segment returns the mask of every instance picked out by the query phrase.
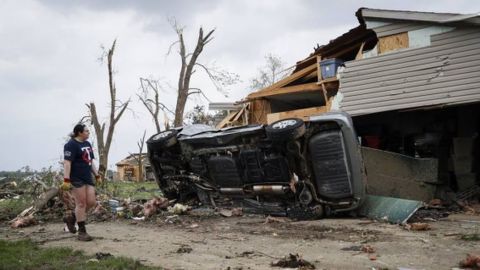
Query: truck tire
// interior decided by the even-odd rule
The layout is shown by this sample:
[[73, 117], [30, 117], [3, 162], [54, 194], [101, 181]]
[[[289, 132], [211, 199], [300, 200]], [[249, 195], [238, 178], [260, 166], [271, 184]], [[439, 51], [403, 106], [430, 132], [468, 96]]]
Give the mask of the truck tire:
[[304, 135], [305, 131], [305, 125], [302, 119], [294, 118], [288, 118], [290, 119], [285, 119], [277, 121], [269, 125], [265, 128], [267, 136], [273, 141], [283, 141], [294, 140], [299, 138]]
[[147, 140], [147, 146], [148, 144], [151, 148], [152, 149], [164, 149], [172, 146], [176, 144], [177, 142], [177, 134], [178, 134], [176, 130], [168, 130], [164, 131], [154, 135]]

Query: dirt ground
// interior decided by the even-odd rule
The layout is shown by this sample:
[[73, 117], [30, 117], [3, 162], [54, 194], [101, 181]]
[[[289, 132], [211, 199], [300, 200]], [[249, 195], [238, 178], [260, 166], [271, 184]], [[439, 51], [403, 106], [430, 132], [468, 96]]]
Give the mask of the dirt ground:
[[[152, 222], [124, 220], [90, 223], [87, 230], [96, 238], [93, 242], [78, 242], [72, 234], [63, 232], [63, 223], [48, 223], [15, 230], [5, 227], [0, 227], [0, 239], [15, 239], [28, 237], [45, 246], [54, 247], [65, 246], [84, 251], [88, 254], [103, 252], [135, 258], [148, 265], [162, 266], [168, 269], [279, 269], [269, 265], [290, 253], [297, 253], [315, 265], [316, 269], [396, 269], [451, 269], [458, 266], [459, 261], [465, 257], [467, 253], [480, 254], [480, 241], [469, 241], [461, 240], [461, 235], [465, 234], [480, 233], [480, 216], [452, 215], [440, 221], [431, 222], [432, 230], [426, 231], [408, 231], [398, 225], [374, 222], [366, 219], [327, 219], [312, 221], [297, 221], [284, 220], [267, 223], [265, 216], [247, 215], [240, 217], [223, 217], [216, 215], [196, 215], [179, 216], [175, 218], [159, 217]], [[361, 252], [361, 246], [366, 244], [372, 246], [376, 251], [371, 254]], [[377, 260], [370, 260], [373, 255]]]

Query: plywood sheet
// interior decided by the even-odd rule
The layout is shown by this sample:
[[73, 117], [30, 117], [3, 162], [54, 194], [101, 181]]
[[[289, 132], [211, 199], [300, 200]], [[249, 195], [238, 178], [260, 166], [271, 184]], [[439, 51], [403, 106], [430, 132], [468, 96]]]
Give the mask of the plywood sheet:
[[257, 99], [259, 100], [254, 100], [250, 102], [250, 107], [248, 119], [249, 124], [265, 124], [267, 121], [267, 116], [271, 111], [270, 103], [268, 100], [264, 99]]
[[380, 37], [378, 42], [378, 46], [379, 54], [381, 54], [392, 51], [409, 47], [409, 43], [408, 32], [404, 32], [402, 33], [396, 34], [383, 37]]

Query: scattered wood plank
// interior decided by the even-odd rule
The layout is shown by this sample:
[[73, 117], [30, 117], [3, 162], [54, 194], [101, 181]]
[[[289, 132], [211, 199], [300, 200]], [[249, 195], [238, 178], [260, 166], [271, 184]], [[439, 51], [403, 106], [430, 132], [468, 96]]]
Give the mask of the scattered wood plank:
[[[253, 98], [257, 98], [269, 96], [275, 96], [280, 95], [297, 93], [314, 91], [318, 91], [322, 89], [322, 87], [318, 85], [317, 81], [312, 83], [309, 83], [292, 86], [283, 87], [279, 88], [275, 88], [267, 90], [260, 92], [252, 93], [255, 94]], [[249, 95], [249, 98], [251, 98], [251, 95]]]
[[320, 66], [321, 58], [321, 56], [319, 55], [317, 55], [316, 59], [317, 69], [317, 73], [318, 81], [319, 83], [322, 79], [322, 74]]
[[362, 43], [356, 55], [355, 60], [363, 59], [363, 49], [366, 43], [367, 42], [362, 42]]
[[265, 96], [264, 91], [268, 91], [274, 89], [280, 88], [289, 84], [303, 77], [308, 75], [312, 72], [316, 70], [318, 65], [316, 63], [291, 75], [277, 82], [270, 86], [253, 93], [247, 96], [247, 99], [254, 99]]
[[267, 123], [270, 124], [276, 121], [289, 118], [299, 118], [305, 121], [309, 120], [310, 116], [321, 114], [327, 112], [328, 110], [327, 106], [322, 106], [318, 107], [314, 107], [283, 112], [275, 113], [271, 113], [267, 115]]
[[219, 129], [220, 129], [227, 126], [227, 124], [231, 122], [232, 118], [239, 112], [237, 111], [233, 111], [235, 112], [230, 112], [225, 118], [221, 120], [221, 122], [217, 124], [216, 128]]
[[356, 52], [360, 47], [363, 42], [364, 41], [360, 41], [358, 42], [353, 44], [349, 46], [339, 50], [332, 54], [328, 55], [328, 58], [340, 58], [346, 54], [350, 54], [353, 50], [354, 51]]
[[233, 117], [232, 122], [237, 122], [244, 113], [245, 113], [246, 108], [245, 106]]

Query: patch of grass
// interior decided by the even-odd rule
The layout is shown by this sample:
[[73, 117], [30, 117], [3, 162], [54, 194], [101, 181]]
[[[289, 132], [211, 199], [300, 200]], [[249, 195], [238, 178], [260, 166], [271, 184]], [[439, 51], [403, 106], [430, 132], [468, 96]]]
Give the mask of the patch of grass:
[[27, 196], [20, 196], [20, 198], [16, 199], [11, 198], [9, 199], [5, 199], [2, 201], [0, 201], [0, 222], [3, 221], [7, 221], [11, 220], [17, 216], [17, 215], [30, 206], [31, 206], [32, 201], [31, 199], [26, 197]]
[[476, 233], [472, 234], [465, 234], [460, 237], [461, 240], [468, 241], [480, 241], [480, 235]]
[[97, 261], [89, 261], [95, 257], [85, 255], [80, 251], [74, 251], [69, 248], [41, 248], [37, 245], [29, 240], [11, 241], [0, 240], [0, 269], [7, 269], [11, 270], [22, 269], [107, 269], [136, 269], [140, 270], [157, 269], [163, 269], [155, 267], [148, 267], [135, 260], [122, 257], [115, 257], [111, 256]]
[[108, 184], [107, 191], [115, 197], [120, 198], [129, 198], [129, 197], [133, 200], [147, 200], [151, 199], [156, 196], [162, 196], [162, 194], [158, 187], [157, 182], [113, 182]]

